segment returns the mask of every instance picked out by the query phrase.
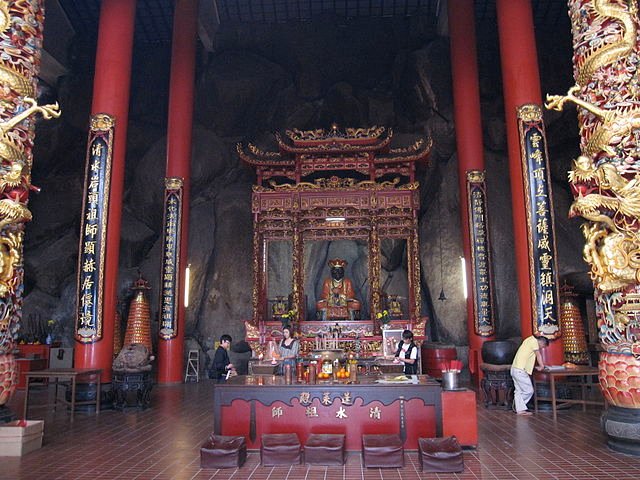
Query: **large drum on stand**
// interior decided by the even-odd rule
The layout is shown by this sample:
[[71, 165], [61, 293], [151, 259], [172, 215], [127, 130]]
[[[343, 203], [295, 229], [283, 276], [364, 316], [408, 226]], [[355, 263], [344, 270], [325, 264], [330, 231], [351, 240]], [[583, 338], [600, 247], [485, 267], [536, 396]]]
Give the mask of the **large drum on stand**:
[[435, 342], [426, 342], [422, 344], [421, 351], [421, 356], [422, 372], [435, 378], [442, 379], [442, 369], [449, 361], [457, 359], [457, 352], [454, 345]]
[[508, 340], [497, 340], [493, 341], [488, 341], [483, 343], [481, 353], [482, 351], [482, 362], [495, 365], [510, 365], [514, 358], [518, 348], [517, 344]]

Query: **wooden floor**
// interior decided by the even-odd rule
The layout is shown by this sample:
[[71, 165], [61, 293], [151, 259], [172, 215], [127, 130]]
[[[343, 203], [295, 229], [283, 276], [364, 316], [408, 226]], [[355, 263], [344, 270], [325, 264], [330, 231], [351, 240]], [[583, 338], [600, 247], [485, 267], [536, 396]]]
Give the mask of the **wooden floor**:
[[[166, 387], [155, 387], [152, 393], [152, 408], [143, 412], [106, 410], [97, 415], [81, 413], [70, 423], [69, 414], [62, 408], [55, 414], [34, 408], [29, 415], [30, 419], [45, 419], [45, 434], [42, 448], [23, 457], [0, 457], [0, 480], [71, 479], [99, 480], [104, 479], [239, 479], [265, 480], [392, 479], [617, 479], [636, 479], [640, 477], [640, 458], [620, 454], [607, 449], [599, 424], [600, 409], [591, 407], [585, 414], [577, 408], [559, 413], [558, 422], [554, 423], [550, 413], [542, 413], [529, 417], [518, 416], [508, 411], [488, 410], [479, 405], [479, 447], [475, 450], [464, 450], [465, 472], [458, 474], [424, 474], [420, 472], [416, 452], [406, 452], [404, 469], [363, 469], [359, 454], [350, 453], [345, 467], [296, 466], [292, 467], [260, 467], [259, 454], [250, 453], [246, 464], [241, 469], [201, 470], [199, 464], [199, 448], [212, 429], [213, 421], [210, 405], [213, 385], [209, 380], [196, 383]], [[23, 393], [13, 396], [10, 406], [21, 413]], [[34, 405], [43, 400], [47, 393], [44, 388], [33, 399]]]

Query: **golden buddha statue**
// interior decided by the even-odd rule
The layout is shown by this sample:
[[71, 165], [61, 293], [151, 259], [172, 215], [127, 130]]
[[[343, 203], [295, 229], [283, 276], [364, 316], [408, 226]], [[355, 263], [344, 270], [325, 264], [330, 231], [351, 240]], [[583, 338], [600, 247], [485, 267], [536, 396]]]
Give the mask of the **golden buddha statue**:
[[331, 276], [332, 277], [324, 280], [320, 299], [316, 304], [317, 316], [318, 320], [354, 320], [359, 319], [361, 303], [355, 299], [355, 292], [351, 280], [344, 277], [344, 268], [348, 263], [342, 259], [332, 259], [327, 263], [330, 268]]

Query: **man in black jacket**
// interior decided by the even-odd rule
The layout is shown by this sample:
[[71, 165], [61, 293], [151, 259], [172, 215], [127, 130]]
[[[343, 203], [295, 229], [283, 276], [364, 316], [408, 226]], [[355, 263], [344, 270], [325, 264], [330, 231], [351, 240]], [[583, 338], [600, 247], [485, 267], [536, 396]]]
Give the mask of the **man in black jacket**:
[[232, 340], [230, 335], [225, 334], [220, 337], [220, 344], [216, 351], [214, 356], [212, 369], [209, 376], [221, 383], [226, 381], [228, 372], [236, 370], [234, 366], [230, 361], [228, 353]]

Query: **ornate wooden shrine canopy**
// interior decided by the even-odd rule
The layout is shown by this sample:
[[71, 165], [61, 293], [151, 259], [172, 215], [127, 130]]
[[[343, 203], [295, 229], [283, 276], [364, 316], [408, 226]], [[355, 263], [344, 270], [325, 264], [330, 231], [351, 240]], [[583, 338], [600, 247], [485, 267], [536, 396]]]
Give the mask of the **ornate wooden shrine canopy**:
[[328, 132], [322, 129], [306, 131], [286, 130], [286, 139], [276, 133], [275, 137], [279, 148], [278, 152], [266, 152], [250, 143], [246, 150], [239, 144], [238, 153], [245, 162], [256, 168], [258, 185], [263, 185], [273, 178], [280, 177], [294, 181], [298, 184], [311, 175], [317, 174], [324, 178], [328, 175], [335, 175], [341, 172], [354, 172], [365, 176], [372, 182], [379, 181], [390, 175], [399, 175], [409, 182], [413, 182], [415, 177], [415, 163], [426, 160], [431, 148], [431, 141], [418, 140], [408, 147], [390, 149], [393, 136], [392, 130], [383, 127], [361, 128], [348, 128], [342, 133], [335, 124]]
[[[383, 127], [340, 129], [335, 125], [329, 130], [288, 130], [285, 137], [275, 134], [278, 151], [264, 151], [251, 143], [245, 148], [239, 144], [237, 149], [241, 159], [257, 170], [257, 182], [253, 189], [252, 210], [254, 216], [253, 261], [254, 275], [253, 298], [253, 324], [263, 335], [268, 318], [267, 273], [268, 241], [291, 241], [293, 261], [290, 306], [295, 313], [299, 329], [306, 333], [305, 320], [303, 246], [307, 240], [365, 240], [368, 245], [368, 269], [369, 287], [368, 310], [373, 320], [382, 308], [380, 286], [380, 242], [382, 238], [403, 239], [407, 242], [409, 301], [406, 323], [417, 329], [425, 329], [421, 318], [419, 252], [417, 225], [419, 206], [418, 184], [415, 180], [416, 163], [426, 161], [432, 144], [431, 140], [419, 139], [409, 146], [401, 148], [390, 148], [393, 132]], [[380, 328], [375, 321], [367, 319], [362, 333], [372, 335]], [[307, 322], [318, 326], [320, 322]]]

